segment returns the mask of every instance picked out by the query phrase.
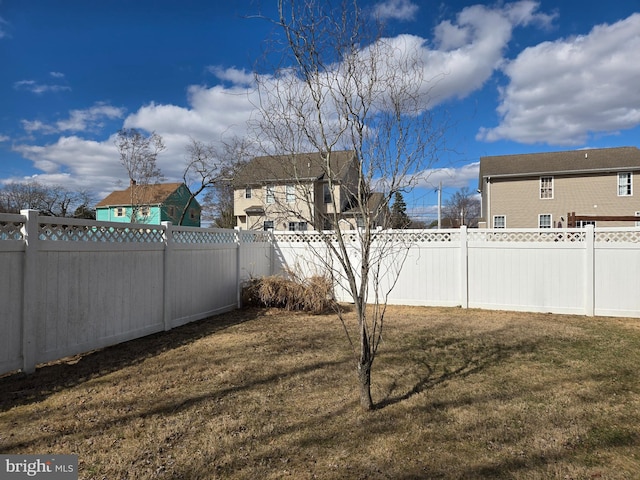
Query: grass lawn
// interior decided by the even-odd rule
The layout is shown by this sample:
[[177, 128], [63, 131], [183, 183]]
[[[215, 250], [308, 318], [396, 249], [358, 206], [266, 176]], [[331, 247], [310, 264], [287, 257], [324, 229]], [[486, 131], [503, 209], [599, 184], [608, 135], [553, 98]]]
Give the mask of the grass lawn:
[[370, 413], [360, 411], [353, 356], [336, 315], [313, 315], [246, 308], [169, 331], [39, 368], [34, 374], [0, 378], [0, 454], [78, 454], [81, 479], [313, 479], [640, 479], [640, 320], [421, 307], [389, 307], [384, 340], [373, 368], [373, 397], [379, 408]]

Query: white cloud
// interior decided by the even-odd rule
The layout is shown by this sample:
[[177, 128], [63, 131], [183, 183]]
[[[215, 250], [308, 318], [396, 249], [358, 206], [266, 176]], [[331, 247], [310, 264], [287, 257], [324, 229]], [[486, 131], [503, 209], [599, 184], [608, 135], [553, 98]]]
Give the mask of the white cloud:
[[414, 20], [419, 8], [418, 6], [409, 0], [387, 0], [375, 5], [373, 12], [375, 17], [381, 20], [391, 19], [395, 20], [408, 21]]
[[14, 89], [27, 91], [39, 95], [45, 93], [51, 92], [70, 91], [71, 89], [69, 86], [63, 85], [45, 84], [39, 83], [34, 80], [21, 80], [13, 83]]
[[231, 68], [224, 68], [220, 66], [210, 66], [207, 70], [221, 80], [230, 82], [234, 85], [239, 86], [246, 86], [248, 87], [253, 85], [255, 81], [254, 74], [243, 69]]
[[71, 110], [67, 119], [60, 120], [52, 124], [47, 124], [39, 120], [30, 121], [23, 119], [21, 122], [25, 130], [29, 133], [33, 133], [37, 132], [46, 134], [50, 134], [62, 132], [79, 132], [94, 131], [98, 130], [104, 126], [103, 122], [105, 119], [112, 120], [124, 117], [124, 109], [116, 107], [103, 103], [96, 103], [94, 106], [83, 110]]
[[593, 28], [589, 34], [540, 44], [526, 49], [503, 69], [510, 82], [501, 92], [501, 102], [498, 109], [501, 119], [500, 125], [493, 128], [484, 128], [478, 134], [477, 139], [489, 141], [507, 139], [525, 143], [543, 142], [560, 145], [581, 145], [588, 139], [590, 132], [605, 132], [614, 133], [640, 125], [640, 90], [638, 86], [638, 67], [640, 59], [640, 14], [636, 13], [623, 20], [611, 25], [600, 25]]
[[480, 89], [504, 60], [504, 52], [512, 36], [513, 29], [520, 25], [535, 24], [548, 25], [553, 17], [536, 11], [539, 3], [526, 0], [506, 5], [502, 8], [492, 8], [482, 5], [474, 5], [463, 9], [456, 17], [455, 21], [445, 20], [434, 28], [434, 49], [427, 48], [426, 43], [422, 47], [426, 68], [425, 79], [430, 81], [424, 88], [429, 88], [433, 105], [455, 98], [464, 98], [474, 91]]
[[432, 189], [437, 189], [441, 183], [443, 188], [457, 188], [468, 187], [470, 182], [477, 180], [479, 172], [479, 162], [473, 162], [458, 168], [450, 167], [429, 169], [415, 175], [418, 182], [417, 187]]

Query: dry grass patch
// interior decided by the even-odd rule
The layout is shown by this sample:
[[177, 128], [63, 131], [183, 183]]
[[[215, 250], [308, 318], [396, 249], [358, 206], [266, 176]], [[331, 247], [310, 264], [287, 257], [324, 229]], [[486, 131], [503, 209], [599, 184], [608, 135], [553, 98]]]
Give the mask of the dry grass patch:
[[640, 374], [640, 332], [637, 320], [611, 319], [438, 308], [390, 307], [383, 346], [373, 368], [374, 398], [380, 408], [368, 413], [360, 411], [353, 360], [338, 319], [333, 315], [313, 315], [275, 310], [245, 309], [39, 369], [34, 375], [0, 378], [0, 451], [4, 453], [78, 453], [81, 479], [221, 478], [242, 479], [316, 478], [409, 479], [413, 478], [636, 479], [640, 470]]

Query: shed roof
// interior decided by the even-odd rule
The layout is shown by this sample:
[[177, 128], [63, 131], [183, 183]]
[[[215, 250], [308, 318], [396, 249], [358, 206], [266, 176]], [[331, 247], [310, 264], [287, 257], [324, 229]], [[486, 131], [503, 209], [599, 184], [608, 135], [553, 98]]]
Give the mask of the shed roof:
[[[145, 199], [145, 204], [150, 205], [155, 205], [164, 203], [170, 195], [171, 195], [184, 183], [162, 183], [164, 184], [146, 185], [130, 185], [127, 189], [113, 192], [98, 203], [96, 207], [122, 206], [131, 205], [131, 198]], [[135, 189], [132, 196], [131, 188]]]
[[[326, 173], [326, 154], [316, 152], [288, 155], [275, 155], [255, 157], [249, 162], [236, 174], [233, 183], [237, 188], [248, 185], [276, 183], [285, 183], [289, 181], [311, 181], [322, 180]], [[331, 172], [334, 176], [334, 180], [341, 181], [348, 174], [350, 165], [356, 161], [355, 151], [335, 151], [331, 153], [329, 164]]]
[[511, 177], [562, 174], [580, 174], [627, 170], [640, 170], [640, 150], [636, 147], [623, 147], [592, 149], [538, 153], [480, 157], [479, 185], [482, 189], [482, 179], [488, 177]]

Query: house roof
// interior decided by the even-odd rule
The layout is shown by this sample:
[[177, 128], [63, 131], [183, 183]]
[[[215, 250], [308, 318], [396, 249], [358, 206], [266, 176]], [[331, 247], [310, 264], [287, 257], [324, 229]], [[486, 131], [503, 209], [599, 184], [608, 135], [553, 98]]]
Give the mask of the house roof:
[[[239, 187], [250, 185], [274, 183], [285, 183], [289, 181], [313, 181], [322, 180], [326, 173], [326, 156], [318, 152], [313, 153], [303, 153], [291, 155], [276, 155], [255, 157], [242, 168], [236, 175], [233, 182], [234, 186]], [[329, 162], [330, 170], [334, 175], [334, 180], [342, 181], [349, 171], [350, 165], [356, 161], [355, 151], [333, 151]]]
[[[114, 191], [96, 205], [96, 207], [122, 206], [131, 205], [132, 198], [144, 198], [147, 205], [154, 205], [164, 203], [170, 195], [174, 193], [184, 183], [163, 183], [165, 184], [145, 185], [130, 185], [126, 190]], [[132, 195], [131, 188], [136, 189]]]
[[482, 188], [483, 177], [504, 177], [535, 176], [549, 174], [578, 174], [621, 171], [621, 169], [630, 170], [640, 170], [640, 150], [636, 147], [618, 147], [612, 148], [590, 149], [567, 151], [480, 157], [479, 187]]

